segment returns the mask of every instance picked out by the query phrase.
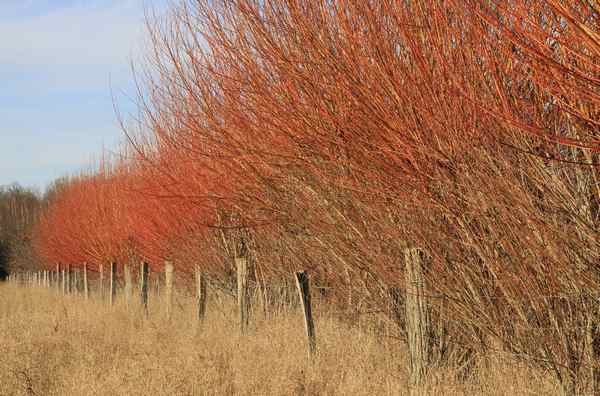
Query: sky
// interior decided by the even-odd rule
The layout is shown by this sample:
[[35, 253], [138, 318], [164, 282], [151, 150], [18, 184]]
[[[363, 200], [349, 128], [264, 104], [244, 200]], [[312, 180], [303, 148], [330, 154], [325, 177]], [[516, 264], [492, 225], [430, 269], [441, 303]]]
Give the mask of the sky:
[[136, 96], [131, 64], [139, 61], [147, 47], [143, 10], [153, 9], [160, 12], [170, 0], [0, 0], [0, 185], [15, 183], [42, 190], [57, 177], [75, 173], [88, 166], [101, 155], [103, 149], [113, 150], [123, 138], [114, 109], [115, 100], [120, 113], [126, 114], [134, 112], [135, 108], [130, 98]]

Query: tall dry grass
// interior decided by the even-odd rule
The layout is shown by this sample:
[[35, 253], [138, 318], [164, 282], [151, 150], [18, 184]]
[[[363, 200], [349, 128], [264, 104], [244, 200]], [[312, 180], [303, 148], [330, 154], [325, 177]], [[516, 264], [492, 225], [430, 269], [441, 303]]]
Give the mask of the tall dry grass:
[[[96, 296], [88, 301], [79, 296], [63, 296], [50, 289], [30, 288], [9, 284], [0, 286], [0, 395], [388, 395], [407, 394], [407, 373], [404, 347], [384, 318], [366, 316], [350, 322], [316, 301], [318, 352], [312, 363], [307, 357], [300, 312], [292, 307], [265, 315], [255, 313], [250, 334], [241, 337], [237, 329], [233, 299], [213, 294], [209, 303], [208, 315], [203, 325], [194, 320], [193, 298], [182, 294], [177, 295], [175, 312], [171, 322], [167, 320], [160, 300], [153, 294], [148, 319], [142, 315], [135, 304], [129, 307], [121, 300], [113, 308]], [[479, 361], [471, 379], [463, 383], [458, 382], [450, 370], [440, 369], [434, 372], [427, 387], [427, 394], [538, 395], [557, 395], [561, 389], [548, 373], [530, 368], [504, 355], [491, 356]]]

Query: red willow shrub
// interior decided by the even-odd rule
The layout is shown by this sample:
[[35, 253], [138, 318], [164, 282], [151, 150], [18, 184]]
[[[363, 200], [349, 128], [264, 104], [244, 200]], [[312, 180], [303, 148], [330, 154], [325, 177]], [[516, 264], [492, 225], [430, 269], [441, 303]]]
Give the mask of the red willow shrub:
[[[598, 123], [598, 11], [586, 2], [534, 1], [309, 1], [194, 1], [175, 6], [169, 19], [150, 25], [154, 48], [144, 84], [148, 94], [141, 103], [143, 136], [131, 137], [135, 160], [111, 179], [119, 197], [105, 202], [111, 208], [96, 213], [75, 194], [51, 210], [44, 221], [56, 223], [76, 207], [89, 211], [102, 226], [85, 234], [80, 226], [41, 238], [48, 258], [78, 260], [101, 246], [112, 256], [132, 245], [159, 267], [163, 259], [171, 259], [185, 272], [197, 263], [225, 286], [233, 279], [232, 260], [246, 246], [255, 265], [257, 281], [283, 279], [295, 268], [310, 268], [317, 282], [332, 285], [331, 297], [352, 308], [388, 310], [390, 288], [403, 288], [403, 248], [417, 245], [432, 256], [428, 274], [433, 308], [452, 341], [485, 350], [492, 343], [552, 367], [566, 387], [583, 387], [577, 380], [586, 364], [582, 357], [596, 336], [590, 324], [596, 319], [585, 292], [598, 289], [598, 190], [597, 175]], [[126, 219], [106, 238], [116, 212]], [[65, 243], [79, 238], [89, 239], [78, 248]]]
[[[265, 211], [270, 212], [275, 238], [290, 251], [300, 252], [318, 265], [340, 291], [349, 286], [353, 277], [369, 280], [360, 295], [374, 301], [368, 288], [375, 284], [380, 291], [401, 282], [400, 250], [407, 244], [423, 247], [432, 254], [431, 282], [448, 301], [444, 309], [477, 329], [471, 336], [486, 334], [535, 357], [568, 364], [565, 378], [577, 372], [581, 363], [572, 357], [577, 346], [556, 341], [550, 351], [520, 332], [522, 342], [513, 342], [515, 327], [504, 328], [506, 323], [515, 323], [537, 337], [558, 321], [546, 312], [557, 312], [544, 298], [560, 293], [595, 289], [598, 281], [594, 271], [582, 276], [578, 268], [589, 268], [597, 257], [596, 233], [590, 220], [582, 222], [578, 197], [588, 194], [590, 183], [579, 183], [595, 177], [596, 169], [566, 168], [564, 162], [546, 162], [579, 153], [563, 145], [591, 147], [598, 142], [590, 119], [597, 90], [593, 52], [566, 47], [567, 58], [553, 58], [552, 47], [564, 37], [581, 44], [577, 34], [591, 34], [577, 24], [573, 33], [555, 33], [573, 24], [573, 11], [540, 2], [515, 2], [504, 8], [500, 2], [411, 3], [367, 2], [239, 2], [194, 2], [174, 13], [173, 24], [155, 34], [160, 78], [152, 83], [166, 114], [168, 122], [153, 129], [168, 132], [166, 140], [186, 146], [194, 141], [208, 143], [208, 149], [185, 153], [193, 162], [218, 163], [239, 190], [229, 197], [249, 224]], [[580, 326], [585, 316], [562, 314], [563, 327]], [[575, 20], [593, 27], [595, 13]], [[544, 336], [564, 341], [569, 334], [559, 331]], [[572, 67], [583, 52], [593, 57]], [[581, 111], [571, 106], [589, 98]], [[586, 136], [570, 136], [574, 126]], [[573, 79], [556, 74], [567, 69]], [[573, 341], [581, 346], [581, 331]], [[286, 255], [290, 261], [299, 255]]]
[[36, 239], [38, 248], [49, 263], [54, 264], [59, 263], [75, 267], [80, 266], [85, 262], [89, 263], [91, 269], [102, 263], [107, 263], [113, 260], [123, 257], [125, 244], [128, 238], [127, 225], [123, 220], [124, 216], [123, 207], [120, 201], [118, 186], [107, 172], [101, 172], [95, 175], [75, 177], [65, 183], [59, 194], [50, 201], [46, 213], [42, 218], [37, 228]]

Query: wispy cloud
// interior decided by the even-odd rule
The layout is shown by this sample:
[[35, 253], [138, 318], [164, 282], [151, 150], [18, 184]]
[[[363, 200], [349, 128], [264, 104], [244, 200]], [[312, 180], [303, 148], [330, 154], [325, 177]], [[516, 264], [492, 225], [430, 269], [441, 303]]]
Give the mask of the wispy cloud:
[[107, 84], [109, 75], [121, 82], [129, 73], [129, 64], [142, 50], [144, 31], [142, 5], [140, 0], [119, 0], [121, 1], [100, 2], [84, 5], [71, 2], [63, 2], [61, 6], [49, 10], [43, 14], [24, 14], [33, 7], [20, 7], [24, 15], [0, 22], [0, 74], [37, 72], [37, 86], [45, 80], [54, 88], [59, 83], [70, 86], [80, 84], [83, 77], [91, 84]]
[[[130, 63], [144, 53], [144, 4], [160, 8], [170, 0], [0, 0], [0, 120], [0, 185], [16, 181], [29, 185], [44, 186], [60, 173], [72, 173], [85, 166], [89, 159], [98, 156], [104, 145], [108, 148], [118, 140], [121, 134], [114, 116], [111, 89], [133, 93]], [[120, 106], [126, 113], [128, 103], [121, 97]]]

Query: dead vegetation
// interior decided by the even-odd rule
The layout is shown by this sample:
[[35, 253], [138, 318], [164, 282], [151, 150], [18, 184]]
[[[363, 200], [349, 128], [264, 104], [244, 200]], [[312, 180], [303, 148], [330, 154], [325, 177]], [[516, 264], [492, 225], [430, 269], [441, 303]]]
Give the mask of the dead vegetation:
[[[62, 296], [49, 289], [2, 285], [0, 291], [0, 395], [344, 395], [407, 395], [407, 375], [404, 345], [395, 332], [395, 326], [378, 316], [365, 317], [351, 326], [344, 318], [316, 303], [317, 327], [319, 336], [318, 351], [312, 363], [307, 360], [300, 312], [292, 308], [264, 317], [257, 313], [248, 335], [241, 336], [237, 325], [234, 299], [211, 297], [206, 321], [201, 326], [194, 318], [194, 300], [179, 293], [173, 318], [169, 323], [156, 297], [152, 295], [148, 320], [137, 308], [127, 309], [123, 301], [112, 307], [95, 297], [88, 302], [78, 295]], [[450, 367], [436, 371], [424, 388], [428, 395], [556, 395], [560, 387], [548, 373], [530, 368], [504, 354], [491, 354], [477, 363], [476, 376], [463, 383], [457, 381]]]

